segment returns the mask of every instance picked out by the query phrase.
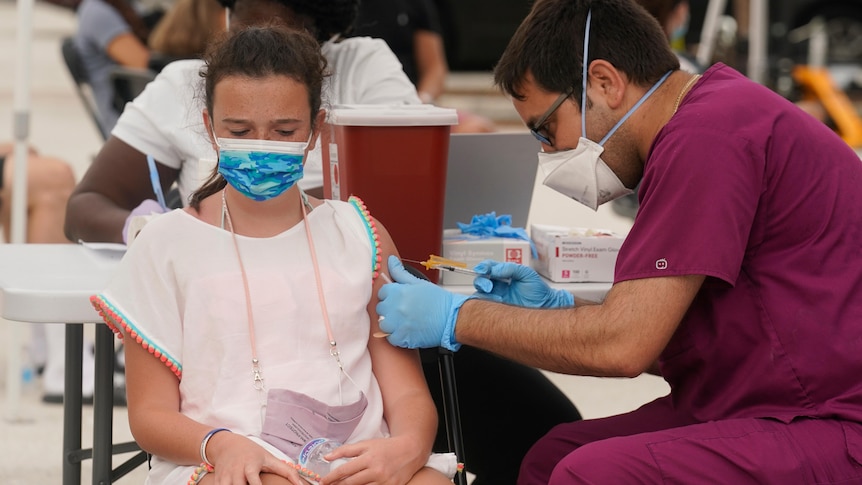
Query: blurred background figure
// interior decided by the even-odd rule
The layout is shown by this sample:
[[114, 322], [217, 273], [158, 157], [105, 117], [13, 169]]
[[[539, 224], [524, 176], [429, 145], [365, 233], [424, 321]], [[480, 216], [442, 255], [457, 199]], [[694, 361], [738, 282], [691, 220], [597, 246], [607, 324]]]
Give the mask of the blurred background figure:
[[[41, 155], [31, 146], [27, 163], [27, 224], [26, 243], [69, 243], [62, 231], [68, 197], [76, 184], [74, 174], [68, 163], [58, 158]], [[63, 398], [64, 380], [65, 327], [61, 324], [31, 325], [31, 337], [28, 347], [28, 363], [42, 374], [42, 401], [50, 403], [61, 403]], [[3, 237], [6, 242], [11, 241], [11, 208], [14, 159], [13, 155], [14, 147], [12, 143], [0, 143], [0, 224], [3, 230]], [[85, 344], [82, 392], [85, 400], [92, 401], [94, 382], [94, 373], [92, 345]]]
[[436, 9], [431, 0], [362, 0], [354, 27], [352, 36], [366, 36], [384, 39], [400, 61], [405, 73], [417, 88], [420, 99], [425, 103], [433, 103], [443, 92], [448, 69], [445, 54], [440, 22]]
[[637, 0], [661, 25], [670, 43], [680, 62], [681, 69], [693, 73], [700, 73], [705, 70], [686, 49], [686, 40], [690, 19], [690, 6], [688, 0]]
[[197, 58], [201, 57], [207, 45], [214, 34], [224, 31], [226, 23], [225, 10], [216, 0], [177, 0], [160, 20], [151, 33], [148, 42], [153, 56], [162, 56], [167, 60]]
[[[364, 36], [383, 39], [397, 56], [405, 72], [416, 87], [419, 96], [423, 103], [435, 103], [438, 97], [444, 92], [446, 78], [449, 73], [440, 20], [435, 4], [430, 0], [363, 0], [360, 5], [351, 36]], [[459, 123], [451, 131], [458, 133], [497, 131], [491, 120], [473, 113], [458, 109]]]
[[[150, 52], [146, 44], [150, 26], [145, 23], [142, 14], [124, 0], [82, 0], [77, 9], [78, 30], [75, 36], [75, 45], [91, 86], [99, 112], [103, 136], [107, 137], [122, 111], [124, 103], [115, 98], [110, 73], [114, 67], [119, 66], [142, 69], [147, 69], [150, 58]], [[159, 16], [148, 16], [154, 23]]]
[[[34, 243], [65, 243], [69, 242], [62, 232], [67, 200], [75, 185], [74, 173], [68, 163], [58, 158], [41, 155], [31, 146], [27, 163], [28, 172], [27, 181], [27, 228], [26, 241]], [[14, 148], [13, 143], [0, 143], [0, 224], [3, 228], [4, 241], [10, 241], [10, 224], [14, 158], [13, 154]]]

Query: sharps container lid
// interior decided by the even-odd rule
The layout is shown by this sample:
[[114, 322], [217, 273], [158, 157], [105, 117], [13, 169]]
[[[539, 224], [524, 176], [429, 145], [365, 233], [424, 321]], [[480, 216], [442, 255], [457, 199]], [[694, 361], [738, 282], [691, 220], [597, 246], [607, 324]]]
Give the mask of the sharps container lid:
[[456, 109], [436, 107], [432, 105], [424, 104], [422, 105], [335, 105], [328, 115], [329, 123], [334, 125], [351, 126], [432, 126], [455, 125], [459, 123]]

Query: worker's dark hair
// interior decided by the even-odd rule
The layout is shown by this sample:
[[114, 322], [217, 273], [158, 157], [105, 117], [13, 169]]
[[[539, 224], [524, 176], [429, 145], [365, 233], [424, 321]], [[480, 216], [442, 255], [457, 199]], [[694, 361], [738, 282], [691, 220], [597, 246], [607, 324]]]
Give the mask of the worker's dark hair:
[[582, 88], [582, 63], [585, 27], [588, 11], [592, 12], [589, 44], [588, 63], [602, 58], [627, 75], [632, 82], [642, 86], [650, 86], [670, 70], [679, 69], [679, 63], [657, 21], [632, 0], [537, 0], [531, 11], [516, 31], [495, 68], [494, 81], [507, 94], [518, 100], [523, 100], [522, 87], [527, 73], [531, 73], [538, 88], [553, 93], [572, 92], [571, 97], [580, 107]]
[[223, 6], [229, 8], [232, 12], [253, 11], [255, 4], [270, 2], [280, 4], [299, 16], [306, 17], [310, 22], [297, 22], [308, 29], [320, 44], [335, 36], [346, 37], [350, 32], [358, 12], [360, 0], [216, 0]]
[[[233, 76], [256, 79], [272, 76], [286, 76], [305, 86], [307, 90], [310, 113], [310, 123], [313, 131], [321, 105], [321, 89], [326, 73], [326, 59], [322, 54], [318, 44], [307, 32], [282, 25], [248, 27], [235, 32], [227, 32], [209, 46], [205, 56], [206, 66], [201, 74], [205, 82], [205, 102], [210, 116], [214, 112], [215, 92], [216, 85], [224, 79]], [[190, 197], [190, 206], [198, 210], [202, 200], [222, 189], [227, 182], [216, 170], [203, 185]]]

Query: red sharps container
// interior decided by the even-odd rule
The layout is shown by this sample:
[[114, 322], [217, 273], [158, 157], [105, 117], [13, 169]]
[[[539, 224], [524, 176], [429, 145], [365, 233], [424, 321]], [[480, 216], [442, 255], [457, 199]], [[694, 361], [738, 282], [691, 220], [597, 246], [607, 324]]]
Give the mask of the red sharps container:
[[[424, 261], [432, 254], [441, 255], [444, 203], [450, 126], [457, 124], [457, 114], [455, 110], [426, 105], [382, 106], [362, 105], [338, 105], [329, 112], [327, 125], [322, 136], [324, 187], [325, 197], [342, 201], [355, 194], [365, 202], [371, 214], [384, 225], [392, 237], [402, 257]], [[438, 270], [424, 273], [435, 283], [438, 279]]]

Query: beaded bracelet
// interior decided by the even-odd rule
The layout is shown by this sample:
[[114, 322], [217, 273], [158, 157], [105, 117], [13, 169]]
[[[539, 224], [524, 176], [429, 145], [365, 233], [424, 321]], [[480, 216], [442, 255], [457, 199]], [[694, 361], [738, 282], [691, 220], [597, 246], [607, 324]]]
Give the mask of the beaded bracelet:
[[214, 466], [208, 459], [206, 455], [206, 447], [210, 439], [217, 433], [222, 431], [226, 431], [230, 432], [230, 430], [226, 428], [215, 428], [207, 433], [203, 439], [200, 445], [200, 456], [203, 463], [212, 467]]
[[320, 481], [321, 475], [298, 464], [297, 464], [284, 460], [282, 461], [287, 464], [287, 465], [297, 470], [297, 471], [302, 477], [310, 479], [316, 483]]
[[202, 479], [206, 475], [214, 471], [214, 467], [203, 463], [201, 465], [195, 468], [186, 484], [187, 485], [197, 485]]

